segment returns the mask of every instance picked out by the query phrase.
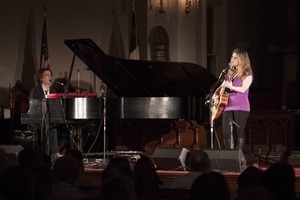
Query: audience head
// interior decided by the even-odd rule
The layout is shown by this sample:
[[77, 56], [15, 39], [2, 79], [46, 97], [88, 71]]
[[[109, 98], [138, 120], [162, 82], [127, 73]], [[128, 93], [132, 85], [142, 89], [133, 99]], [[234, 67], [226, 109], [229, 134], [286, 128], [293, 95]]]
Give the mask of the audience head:
[[69, 151], [68, 150], [67, 154], [73, 156], [77, 161], [79, 165], [80, 174], [82, 174], [84, 171], [84, 166], [83, 157], [82, 153], [78, 150], [77, 149], [73, 149]]
[[29, 167], [34, 164], [42, 162], [41, 161], [41, 156], [38, 152], [31, 148], [25, 148], [20, 151], [18, 155], [18, 162], [20, 166], [25, 167]]
[[252, 199], [259, 200], [275, 200], [273, 196], [272, 196], [268, 190], [263, 187], [259, 185], [252, 185], [252, 186], [245, 188], [239, 192], [238, 196], [237, 196], [236, 200], [254, 200]]
[[35, 199], [42, 199], [52, 194], [52, 183], [51, 168], [47, 165], [42, 163], [40, 164], [36, 164], [31, 166], [29, 169], [31, 172], [33, 176], [35, 184], [34, 189], [34, 195]]
[[221, 173], [213, 171], [210, 171], [210, 172], [199, 175], [194, 181], [191, 188], [190, 195], [190, 200], [200, 200], [198, 199], [205, 200], [211, 200], [215, 199], [222, 200], [230, 200], [230, 193], [229, 188], [227, 182], [225, 178]]
[[262, 177], [264, 172], [256, 167], [252, 166], [249, 166], [240, 174], [237, 180], [238, 187], [238, 191], [237, 192], [239, 193], [244, 190], [253, 186], [255, 186], [259, 185], [261, 178]]
[[42, 154], [41, 157], [42, 163], [43, 163], [48, 166], [51, 167], [52, 167], [52, 159], [51, 155], [47, 154]]
[[129, 200], [136, 199], [133, 180], [127, 176], [121, 175], [117, 175], [109, 177], [102, 182], [100, 192], [100, 199], [103, 200], [117, 200], [115, 199]]
[[64, 183], [73, 184], [78, 179], [79, 175], [79, 165], [77, 161], [73, 156], [69, 155], [65, 155], [63, 156], [58, 158], [55, 162], [52, 169], [52, 174], [54, 179]]
[[132, 169], [131, 171], [130, 163], [128, 159], [123, 157], [115, 157], [111, 159], [110, 159], [107, 165], [103, 171], [101, 176], [103, 181], [105, 179], [115, 175], [123, 175], [133, 178]]
[[137, 160], [137, 161], [133, 168], [133, 172], [135, 184], [136, 192], [150, 190], [155, 190], [159, 188], [159, 186], [163, 184], [158, 175], [156, 171], [155, 165], [153, 161], [150, 157], [146, 156], [144, 156]]
[[292, 166], [288, 164], [277, 163], [272, 165], [263, 173], [262, 180], [261, 182], [263, 187], [265, 187], [275, 198], [276, 199], [284, 199], [288, 200], [297, 198], [296, 197], [295, 184], [295, 172]]
[[210, 162], [208, 154], [205, 151], [201, 150], [195, 150], [194, 152], [193, 150], [188, 158], [188, 166], [189, 166], [191, 171], [201, 172], [205, 172], [210, 170]]

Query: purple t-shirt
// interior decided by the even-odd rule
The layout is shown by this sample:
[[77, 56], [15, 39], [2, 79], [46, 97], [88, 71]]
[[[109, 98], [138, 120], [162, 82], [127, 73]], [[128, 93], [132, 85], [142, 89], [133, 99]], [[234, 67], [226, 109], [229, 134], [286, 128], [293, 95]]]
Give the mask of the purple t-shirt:
[[[240, 110], [245, 111], [249, 111], [250, 113], [250, 105], [248, 96], [249, 94], [249, 88], [243, 93], [241, 93], [233, 91], [230, 90], [229, 92], [228, 103], [224, 111]], [[233, 81], [233, 86], [238, 86], [236, 87], [242, 86], [242, 79], [240, 78], [235, 78]], [[249, 76], [253, 76], [253, 74], [251, 72], [247, 75]], [[227, 79], [228, 77], [229, 76], [224, 77]]]

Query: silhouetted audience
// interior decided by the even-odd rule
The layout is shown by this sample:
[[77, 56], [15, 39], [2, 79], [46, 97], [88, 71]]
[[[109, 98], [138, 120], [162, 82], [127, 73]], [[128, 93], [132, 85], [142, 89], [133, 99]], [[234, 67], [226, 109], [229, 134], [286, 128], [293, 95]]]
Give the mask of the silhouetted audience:
[[46, 154], [42, 154], [41, 157], [42, 163], [44, 163], [45, 164], [51, 168], [52, 168], [52, 157], [50, 155]]
[[16, 165], [12, 165], [14, 166], [11, 166], [0, 174], [0, 195], [3, 199], [8, 200], [16, 200], [20, 199], [25, 200], [33, 200], [34, 198], [34, 180], [33, 176], [29, 170], [30, 169], [26, 168]]
[[[53, 166], [51, 164], [51, 158], [48, 154], [47, 160], [37, 152], [29, 147], [19, 152], [18, 157], [19, 165], [6, 166], [6, 150], [0, 149], [0, 199], [48, 200], [57, 199], [88, 199], [115, 200], [113, 199], [136, 200], [142, 194], [141, 198], [147, 198], [153, 192], [159, 196], [163, 183], [157, 173], [153, 160], [149, 156], [144, 156], [137, 160], [132, 170], [128, 159], [123, 157], [117, 157], [111, 158], [101, 175], [101, 186], [92, 191], [91, 195], [87, 195], [78, 185], [80, 185], [78, 181], [84, 172], [84, 165], [82, 153], [78, 150], [71, 150], [66, 154], [56, 160]], [[229, 199], [243, 200], [258, 199], [256, 200], [296, 200], [295, 172], [292, 166], [288, 164], [277, 163], [270, 166], [267, 170], [263, 171], [253, 166], [247, 167], [239, 176], [237, 180], [237, 197], [233, 198], [230, 193], [229, 187], [224, 175], [216, 171], [210, 171], [210, 162], [207, 152], [200, 150], [192, 151], [189, 157], [187, 166], [190, 168], [189, 174], [176, 177], [171, 188], [178, 188], [191, 189], [183, 191], [189, 191], [189, 200], [200, 200], [231, 200]]]
[[237, 180], [237, 185], [238, 187], [237, 192], [237, 196], [236, 200], [248, 200], [252, 199], [265, 200], [272, 200], [274, 199], [270, 192], [268, 191], [263, 187], [262, 187], [260, 183], [264, 172], [258, 168], [253, 166], [249, 166], [240, 174]]
[[76, 149], [72, 149], [68, 151], [67, 150], [66, 155], [70, 155], [74, 157], [77, 161], [79, 165], [79, 176], [75, 183], [78, 187], [82, 189], [89, 190], [93, 189], [95, 186], [95, 184], [83, 176], [85, 168], [83, 157], [82, 153], [78, 150]]
[[238, 200], [275, 200], [273, 196], [272, 196], [268, 190], [263, 187], [259, 185], [252, 185], [252, 186], [245, 188], [241, 191], [239, 193], [237, 198], [234, 199]]
[[295, 180], [295, 172], [292, 166], [288, 164], [278, 163], [271, 165], [263, 174], [261, 183], [263, 187], [264, 187], [273, 195], [276, 200], [281, 200], [283, 199], [288, 200], [292, 200], [296, 199]]
[[188, 165], [190, 170], [188, 174], [179, 176], [176, 177], [171, 187], [173, 188], [190, 189], [193, 182], [198, 176], [210, 170], [210, 162], [208, 154], [205, 151], [201, 150], [196, 150], [192, 152], [191, 152], [189, 157], [188, 158], [188, 162], [187, 167]]
[[34, 199], [37, 200], [43, 199], [46, 197], [50, 196], [52, 193], [52, 179], [51, 168], [47, 165], [43, 163], [37, 163], [39, 164], [34, 164], [29, 167], [29, 169], [31, 172], [33, 176], [34, 180]]
[[84, 172], [84, 169], [85, 165], [84, 167], [83, 157], [82, 153], [78, 150], [76, 149], [72, 149], [69, 151], [65, 153], [72, 156], [77, 160], [77, 161], [79, 165], [79, 173], [81, 176]]
[[104, 180], [110, 177], [117, 175], [123, 175], [133, 179], [133, 175], [130, 164], [129, 160], [123, 157], [114, 157], [110, 159], [107, 165], [104, 169], [101, 175], [102, 180]]
[[[107, 164], [103, 170], [101, 174], [101, 179], [102, 183], [101, 185], [108, 179], [110, 179], [116, 176], [119, 177], [119, 176], [123, 176], [128, 177], [133, 183], [133, 173], [131, 169], [130, 163], [128, 159], [123, 157], [114, 157], [110, 159]], [[100, 198], [100, 194], [102, 189], [103, 188], [96, 188], [88, 193], [88, 197], [91, 198]], [[112, 182], [110, 181], [107, 183], [109, 184]], [[113, 181], [117, 179], [112, 179]], [[103, 193], [101, 194], [102, 196], [103, 194]]]
[[242, 172], [239, 176], [237, 180], [238, 191], [237, 189], [238, 196], [243, 190], [244, 190], [254, 186], [258, 186], [259, 185], [264, 172], [256, 167], [252, 166], [249, 166], [243, 171]]
[[7, 154], [5, 150], [0, 148], [0, 173], [5, 170], [6, 170], [7, 166]]
[[198, 199], [205, 200], [230, 200], [231, 198], [230, 192], [229, 189], [228, 184], [225, 178], [221, 173], [214, 171], [210, 171], [210, 172], [202, 174], [196, 178], [192, 185], [190, 193], [190, 200], [200, 200]]
[[31, 148], [25, 148], [21, 150], [18, 155], [18, 162], [19, 166], [28, 168], [32, 165], [34, 164], [41, 163], [42, 161], [42, 157], [40, 153]]
[[86, 197], [86, 194], [80, 189], [75, 184], [79, 176], [79, 165], [77, 161], [73, 156], [69, 155], [65, 155], [63, 156], [58, 158], [55, 162], [52, 169], [52, 176], [53, 180], [52, 185], [53, 195], [67, 195], [71, 198], [81, 198]]
[[137, 161], [133, 168], [133, 172], [135, 188], [136, 193], [138, 194], [142, 192], [154, 191], [159, 189], [163, 184], [157, 173], [154, 162], [153, 161], [150, 157], [146, 156], [144, 156], [137, 160]]
[[101, 185], [100, 192], [100, 199], [103, 200], [137, 200], [135, 192], [134, 183], [132, 179], [130, 177], [122, 175], [115, 175], [110, 177], [109, 177], [104, 180]]

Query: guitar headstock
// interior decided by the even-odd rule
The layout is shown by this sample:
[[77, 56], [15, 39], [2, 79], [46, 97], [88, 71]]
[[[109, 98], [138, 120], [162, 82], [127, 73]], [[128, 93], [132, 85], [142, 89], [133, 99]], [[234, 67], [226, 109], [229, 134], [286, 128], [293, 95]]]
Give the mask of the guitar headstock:
[[236, 77], [238, 73], [238, 71], [236, 67], [235, 66], [231, 66], [230, 68], [230, 72], [231, 72], [229, 75], [229, 80], [232, 81], [235, 77], [236, 79]]

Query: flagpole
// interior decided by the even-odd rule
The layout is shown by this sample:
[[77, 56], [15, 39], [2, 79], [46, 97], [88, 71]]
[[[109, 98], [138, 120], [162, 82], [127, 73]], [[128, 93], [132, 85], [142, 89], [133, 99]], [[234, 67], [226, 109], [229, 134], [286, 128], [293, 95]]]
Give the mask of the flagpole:
[[41, 46], [40, 63], [40, 68], [48, 68], [50, 67], [48, 57], [49, 56], [48, 53], [47, 35], [46, 18], [47, 13], [46, 12], [46, 7], [44, 4], [43, 9], [43, 22], [42, 33]]
[[46, 7], [47, 6], [43, 5], [43, 24], [42, 35], [41, 46], [40, 61], [40, 68], [44, 67], [42, 66], [43, 54], [42, 47], [43, 49], [43, 40], [44, 28], [44, 24], [46, 16]]
[[139, 46], [138, 42], [137, 27], [136, 21], [135, 8], [135, 0], [133, 0], [132, 16], [131, 25], [131, 35], [129, 49], [129, 58], [132, 59], [138, 60], [139, 58]]

